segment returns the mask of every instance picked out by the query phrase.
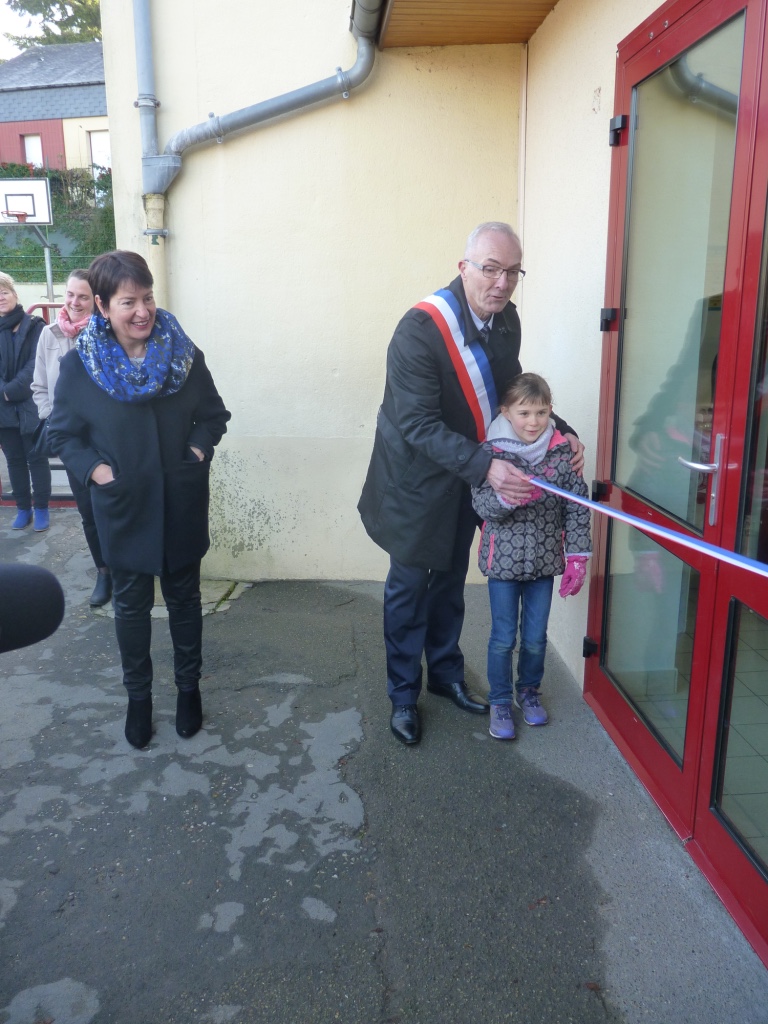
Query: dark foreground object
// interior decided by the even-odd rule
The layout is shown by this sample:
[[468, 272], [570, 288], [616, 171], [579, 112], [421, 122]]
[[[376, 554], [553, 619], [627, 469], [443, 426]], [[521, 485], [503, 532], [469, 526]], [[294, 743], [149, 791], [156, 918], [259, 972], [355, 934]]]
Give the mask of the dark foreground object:
[[65, 605], [64, 593], [58, 580], [51, 572], [41, 567], [0, 563], [0, 654], [37, 643], [52, 635], [60, 625], [64, 615]]

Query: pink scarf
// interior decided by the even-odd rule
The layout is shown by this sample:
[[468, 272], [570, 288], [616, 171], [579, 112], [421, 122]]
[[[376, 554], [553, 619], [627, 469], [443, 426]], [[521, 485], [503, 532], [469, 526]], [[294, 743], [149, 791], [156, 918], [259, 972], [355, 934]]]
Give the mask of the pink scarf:
[[66, 308], [63, 305], [59, 311], [57, 321], [60, 328], [66, 337], [71, 339], [76, 337], [80, 333], [90, 320], [90, 313], [78, 321], [73, 323], [70, 318]]

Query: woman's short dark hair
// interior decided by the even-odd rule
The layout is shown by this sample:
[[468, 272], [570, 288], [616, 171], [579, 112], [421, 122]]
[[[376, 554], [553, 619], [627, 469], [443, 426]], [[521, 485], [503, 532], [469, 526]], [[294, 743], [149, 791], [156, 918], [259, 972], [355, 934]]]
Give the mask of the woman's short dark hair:
[[88, 268], [88, 280], [94, 295], [98, 297], [104, 309], [109, 306], [111, 299], [123, 283], [130, 282], [142, 288], [153, 288], [153, 278], [145, 259], [137, 253], [125, 250], [116, 250], [96, 257]]
[[89, 275], [87, 270], [81, 268], [77, 268], [69, 271], [67, 275], [67, 280], [74, 278], [89, 283]]
[[540, 403], [546, 405], [552, 405], [552, 393], [545, 379], [535, 373], [524, 373], [518, 375], [513, 379], [503, 395], [500, 405], [504, 408], [519, 402], [524, 402], [528, 404]]

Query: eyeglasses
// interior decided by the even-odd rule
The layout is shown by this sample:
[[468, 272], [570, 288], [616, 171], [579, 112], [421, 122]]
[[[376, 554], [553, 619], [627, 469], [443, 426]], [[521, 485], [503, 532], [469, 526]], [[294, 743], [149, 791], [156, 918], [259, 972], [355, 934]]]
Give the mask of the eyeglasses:
[[465, 260], [465, 262], [470, 264], [480, 270], [486, 279], [495, 280], [500, 279], [503, 274], [506, 274], [508, 279], [519, 277], [524, 278], [526, 274], [525, 269], [505, 268], [489, 265], [483, 265], [471, 260]]

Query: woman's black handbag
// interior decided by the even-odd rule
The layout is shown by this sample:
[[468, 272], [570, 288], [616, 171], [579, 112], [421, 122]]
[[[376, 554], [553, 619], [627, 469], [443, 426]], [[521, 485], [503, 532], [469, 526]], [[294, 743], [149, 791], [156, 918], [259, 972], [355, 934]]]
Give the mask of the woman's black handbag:
[[37, 455], [51, 459], [54, 455], [50, 449], [48, 439], [48, 420], [47, 418], [40, 421], [33, 435], [33, 445], [32, 452]]

